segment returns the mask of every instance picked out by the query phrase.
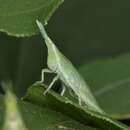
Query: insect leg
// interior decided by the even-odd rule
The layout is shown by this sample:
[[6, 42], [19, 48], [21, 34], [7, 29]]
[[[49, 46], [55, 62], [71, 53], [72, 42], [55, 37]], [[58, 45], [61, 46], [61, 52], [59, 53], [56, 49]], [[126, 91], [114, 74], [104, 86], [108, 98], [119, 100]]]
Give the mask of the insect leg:
[[59, 75], [56, 75], [53, 79], [49, 86], [48, 87], [44, 92], [44, 95], [46, 95], [46, 94], [51, 88], [55, 82], [59, 79]]
[[54, 73], [54, 72], [48, 69], [42, 69], [41, 74], [41, 81], [39, 81], [43, 83], [44, 81], [44, 73]]
[[69, 93], [74, 99], [76, 97], [74, 91], [71, 89], [69, 89]]
[[66, 90], [66, 88], [64, 84], [62, 84], [62, 90], [60, 95], [63, 96]]
[[78, 96], [79, 105], [81, 106], [82, 105], [81, 100], [80, 96], [79, 98]]

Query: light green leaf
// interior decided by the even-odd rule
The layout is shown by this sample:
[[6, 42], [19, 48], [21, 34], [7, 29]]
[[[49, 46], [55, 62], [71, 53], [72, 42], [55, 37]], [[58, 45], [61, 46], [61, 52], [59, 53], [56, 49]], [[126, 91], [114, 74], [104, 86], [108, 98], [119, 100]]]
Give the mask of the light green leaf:
[[[18, 109], [17, 101], [15, 95], [8, 89], [10, 88], [6, 88], [5, 103], [5, 116], [4, 121], [3, 130], [27, 130], [24, 123], [22, 118]], [[11, 83], [7, 83], [8, 86], [5, 87], [11, 87]]]
[[[83, 125], [76, 121], [66, 116], [62, 115], [62, 114], [49, 109], [47, 109], [44, 107], [40, 107], [23, 101], [17, 100], [18, 102], [19, 107], [21, 111], [20, 111], [26, 125], [29, 130], [101, 130], [99, 129], [98, 129]], [[3, 100], [4, 96], [1, 96], [0, 94], [0, 129], [1, 129], [3, 122], [4, 109]], [[10, 95], [12, 97], [14, 98], [14, 95]], [[12, 104], [14, 102], [7, 102]], [[11, 99], [7, 100], [10, 101], [10, 100]], [[8, 130], [10, 129], [5, 129]], [[16, 129], [19, 130], [21, 129]], [[12, 114], [11, 112], [10, 114]]]
[[85, 125], [93, 126], [97, 128], [113, 130], [129, 130], [130, 128], [129, 128], [125, 125], [119, 122], [113, 120], [106, 115], [105, 114], [103, 115], [101, 114], [90, 110], [85, 107], [80, 106], [70, 100], [66, 97], [61, 96], [53, 91], [50, 90], [46, 96], [43, 95], [44, 90], [45, 92], [46, 86], [40, 83], [35, 83], [35, 84], [31, 86], [28, 90], [27, 94], [26, 95], [23, 99], [39, 105], [43, 107], [45, 107], [50, 108], [54, 110], [70, 117], [73, 119], [74, 119]]
[[105, 111], [113, 117], [119, 119], [125, 119], [130, 118], [130, 100], [129, 102], [130, 96], [130, 54], [125, 54], [127, 55], [120, 56], [112, 59], [101, 61], [97, 61], [93, 63], [84, 65], [80, 67], [80, 71], [86, 80], [86, 81], [90, 86], [94, 94], [98, 101], [98, 102], [103, 109]]
[[29, 36], [33, 35], [37, 33], [37, 29], [35, 21], [37, 20], [35, 19], [39, 19], [45, 24], [46, 24], [52, 14], [58, 7], [63, 1], [64, 0], [36, 0], [38, 1], [32, 0], [21, 0], [23, 1], [15, 0], [0, 0], [0, 31], [5, 32], [10, 35], [17, 36]]

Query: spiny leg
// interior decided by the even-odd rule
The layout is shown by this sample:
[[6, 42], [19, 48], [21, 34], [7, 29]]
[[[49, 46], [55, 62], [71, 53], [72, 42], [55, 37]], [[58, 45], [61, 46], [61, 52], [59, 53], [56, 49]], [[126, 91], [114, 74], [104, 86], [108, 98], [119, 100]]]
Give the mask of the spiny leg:
[[66, 87], [63, 83], [62, 86], [62, 90], [60, 95], [63, 96], [66, 90]]
[[59, 75], [56, 75], [53, 79], [49, 86], [48, 87], [44, 92], [44, 95], [46, 95], [46, 94], [51, 88], [55, 82], [59, 79]]
[[42, 69], [41, 74], [41, 81], [39, 81], [43, 83], [44, 81], [44, 73], [54, 73], [54, 72], [46, 68], [47, 69]]

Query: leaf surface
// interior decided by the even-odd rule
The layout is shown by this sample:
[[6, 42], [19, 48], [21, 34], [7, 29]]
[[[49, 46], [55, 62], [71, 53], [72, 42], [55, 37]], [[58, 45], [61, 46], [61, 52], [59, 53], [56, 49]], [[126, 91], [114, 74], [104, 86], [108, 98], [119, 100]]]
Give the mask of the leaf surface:
[[38, 1], [32, 0], [21, 0], [23, 1], [15, 0], [0, 0], [0, 31], [5, 32], [10, 35], [17, 36], [29, 36], [33, 35], [37, 33], [37, 29], [35, 21], [37, 19], [41, 20], [45, 25], [47, 23], [50, 17], [56, 9], [63, 1], [64, 0], [36, 0]]
[[105, 114], [103, 115], [101, 114], [90, 110], [85, 107], [80, 106], [70, 100], [66, 97], [61, 96], [53, 91], [49, 91], [47, 95], [48, 96], [44, 96], [43, 94], [44, 90], [45, 92], [46, 86], [42, 84], [37, 82], [29, 88], [27, 93], [25, 97], [23, 99], [39, 105], [45, 107], [50, 108], [54, 110], [70, 117], [85, 125], [93, 126], [94, 127], [103, 129], [116, 130], [129, 130], [130, 128], [129, 128], [125, 125], [121, 123], [114, 120], [113, 120], [106, 115]]
[[80, 71], [83, 76], [86, 80], [86, 81], [89, 85], [94, 93], [95, 97], [96, 97], [98, 102], [103, 109], [105, 111], [113, 117], [119, 119], [125, 119], [130, 118], [130, 99], [129, 101], [130, 95], [130, 54], [125, 54], [127, 55], [120, 56], [112, 59], [101, 61], [97, 61], [93, 63], [89, 64], [86, 64], [80, 67]]
[[[83, 125], [76, 121], [62, 114], [46, 108], [44, 107], [40, 107], [36, 105], [34, 105], [30, 103], [19, 100], [18, 101], [19, 108], [21, 112], [21, 116], [22, 116], [26, 125], [28, 129], [35, 130], [84, 130], [101, 130], [99, 129], [98, 129]], [[0, 95], [0, 128], [2, 128], [4, 112], [4, 105], [3, 98], [5, 97]]]

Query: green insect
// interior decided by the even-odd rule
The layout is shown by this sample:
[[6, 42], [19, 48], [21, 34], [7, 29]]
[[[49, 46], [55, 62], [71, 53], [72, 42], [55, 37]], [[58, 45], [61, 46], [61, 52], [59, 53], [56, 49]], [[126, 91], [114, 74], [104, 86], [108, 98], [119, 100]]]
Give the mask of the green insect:
[[43, 69], [42, 72], [41, 81], [44, 82], [44, 73], [55, 73], [57, 74], [54, 78], [49, 86], [44, 93], [44, 95], [50, 90], [55, 81], [59, 79], [62, 81], [63, 85], [63, 86], [62, 90], [61, 95], [63, 95], [67, 87], [73, 90], [74, 93], [78, 96], [79, 102], [80, 105], [85, 104], [88, 108], [97, 112], [104, 113], [98, 105], [88, 86], [82, 77], [78, 72], [76, 69], [68, 59], [63, 55], [52, 41], [48, 36], [42, 24], [37, 19], [36, 22], [43, 37], [47, 46], [48, 50], [48, 55], [47, 64], [49, 69]]

